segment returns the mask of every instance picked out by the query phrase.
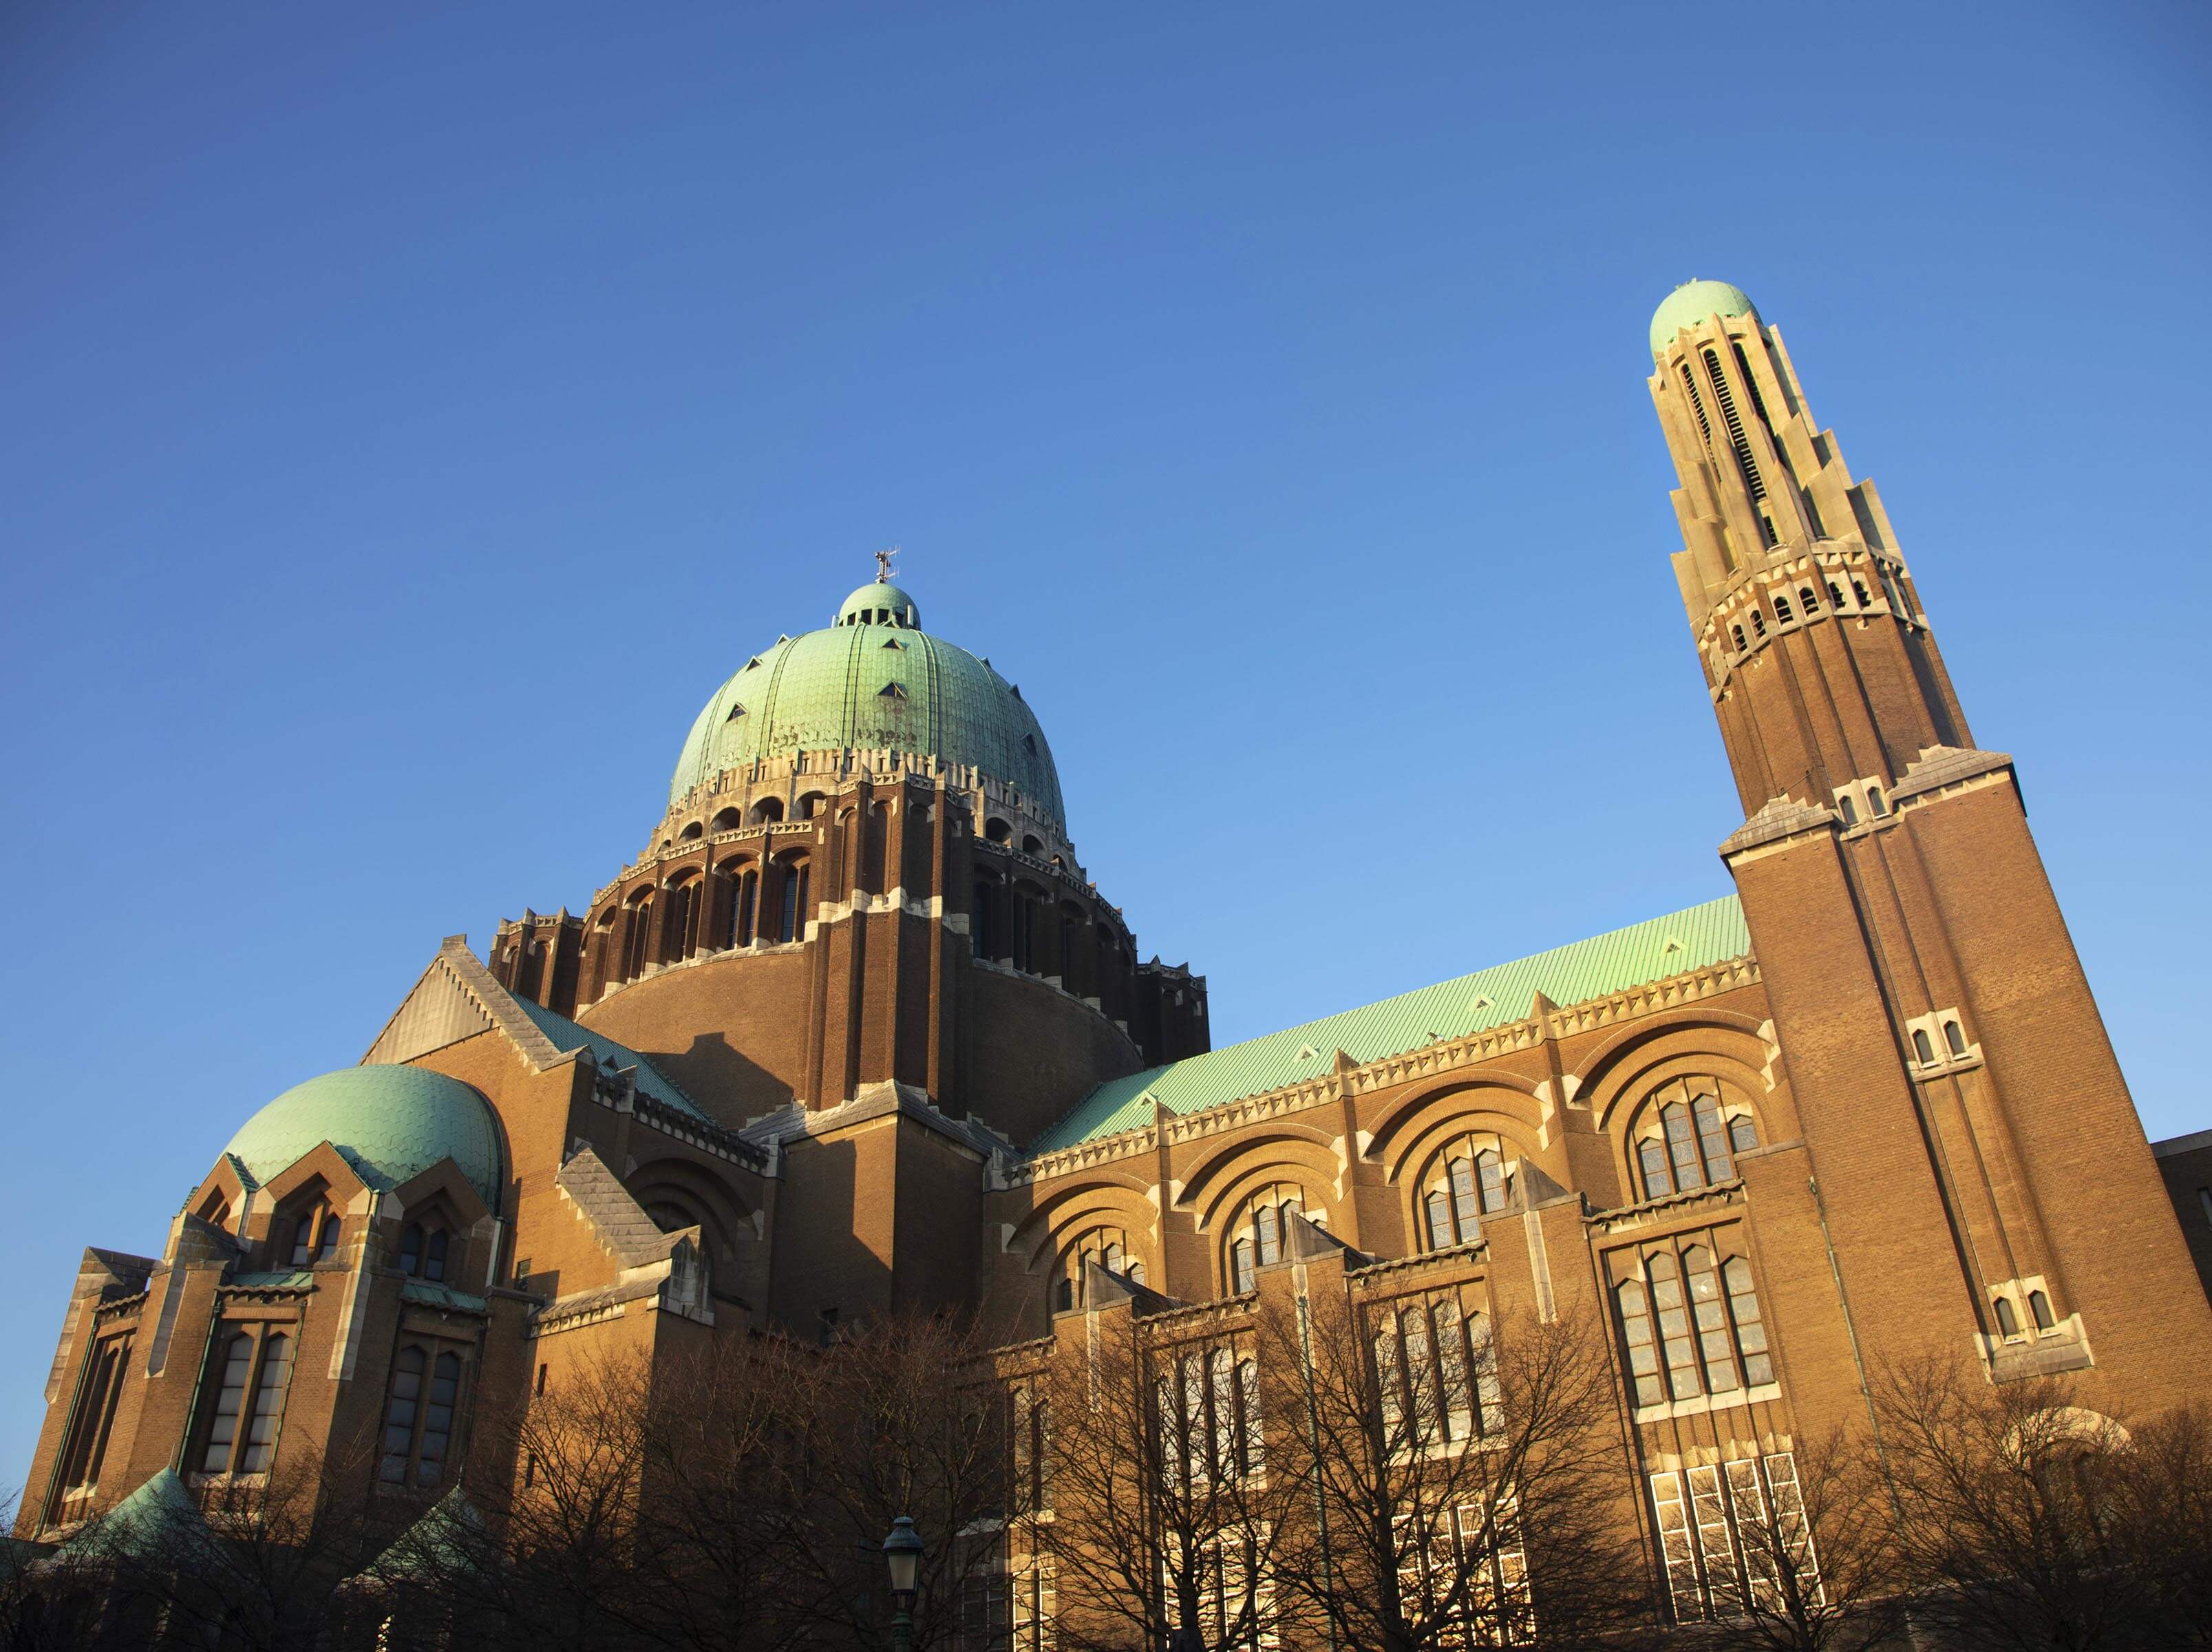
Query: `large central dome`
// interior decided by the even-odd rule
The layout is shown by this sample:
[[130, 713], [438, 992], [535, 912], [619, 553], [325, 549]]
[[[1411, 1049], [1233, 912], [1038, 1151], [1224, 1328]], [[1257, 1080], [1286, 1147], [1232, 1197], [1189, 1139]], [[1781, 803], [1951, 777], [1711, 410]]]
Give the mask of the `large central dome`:
[[699, 714], [684, 744], [671, 784], [672, 806], [698, 786], [757, 758], [851, 749], [896, 750], [974, 768], [1018, 789], [1036, 814], [1066, 829], [1057, 773], [1042, 727], [1015, 688], [983, 659], [919, 629], [919, 608], [900, 587], [880, 580], [859, 588], [845, 600], [832, 627], [781, 641], [750, 659], [723, 684]]

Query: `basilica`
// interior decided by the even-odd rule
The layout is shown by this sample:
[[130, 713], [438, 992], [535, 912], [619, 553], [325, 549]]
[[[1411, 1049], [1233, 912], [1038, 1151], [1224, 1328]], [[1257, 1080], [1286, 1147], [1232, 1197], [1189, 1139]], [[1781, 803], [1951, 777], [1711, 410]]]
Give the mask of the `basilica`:
[[1103, 1313], [1236, 1316], [1326, 1248], [1333, 1288], [1455, 1337], [1486, 1313], [1598, 1310], [1613, 1335], [1623, 1481], [1673, 1614], [1704, 1616], [1736, 1564], [1726, 1528], [1745, 1498], [1790, 1501], [1792, 1442], [1862, 1417], [1870, 1364], [1929, 1350], [1972, 1359], [1991, 1384], [2063, 1372], [2117, 1409], [2157, 1409], [2199, 1392], [2212, 1356], [2212, 1133], [2148, 1143], [2032, 835], [2014, 757], [1978, 744], [1932, 630], [1946, 576], [1935, 553], [1923, 588], [1878, 495], [1815, 420], [1780, 333], [1735, 287], [1700, 280], [1668, 295], [1650, 324], [1647, 386], [1675, 471], [1674, 571], [1743, 817], [1718, 848], [1735, 892], [1304, 1023], [1216, 1048], [1202, 974], [1146, 956], [1129, 920], [1144, 892], [1098, 888], [1079, 859], [1045, 728], [1017, 683], [987, 658], [937, 635], [887, 568], [809, 629], [734, 660], [681, 739], [662, 811], [596, 892], [501, 924], [481, 955], [459, 935], [438, 944], [361, 1058], [254, 1105], [174, 1211], [157, 1256], [89, 1248], [67, 1296], [16, 1534], [52, 1544], [133, 1496], [191, 1499], [354, 1432], [377, 1438], [372, 1490], [402, 1500], [518, 1473], [477, 1419], [611, 1356], [654, 1361], [708, 1339], [778, 1332], [809, 1341], [913, 1308], [983, 1315], [1006, 1345], [1046, 1344]]

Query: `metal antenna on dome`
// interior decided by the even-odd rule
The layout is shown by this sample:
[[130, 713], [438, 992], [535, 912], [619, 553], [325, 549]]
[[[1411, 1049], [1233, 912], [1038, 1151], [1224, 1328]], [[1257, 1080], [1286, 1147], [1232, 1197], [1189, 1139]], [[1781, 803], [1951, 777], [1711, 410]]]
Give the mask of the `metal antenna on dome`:
[[893, 571], [891, 566], [892, 560], [900, 553], [900, 547], [895, 545], [886, 550], [878, 550], [874, 555], [878, 565], [878, 583], [890, 583]]

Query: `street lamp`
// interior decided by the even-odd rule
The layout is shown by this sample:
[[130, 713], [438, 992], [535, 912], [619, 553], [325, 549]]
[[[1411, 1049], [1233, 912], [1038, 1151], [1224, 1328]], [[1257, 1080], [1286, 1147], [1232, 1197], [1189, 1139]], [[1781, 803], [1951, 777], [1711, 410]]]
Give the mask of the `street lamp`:
[[894, 1612], [892, 1641], [893, 1652], [912, 1652], [912, 1610], [918, 1590], [918, 1575], [923, 1545], [909, 1516], [898, 1516], [881, 1547], [890, 1572], [890, 1591]]

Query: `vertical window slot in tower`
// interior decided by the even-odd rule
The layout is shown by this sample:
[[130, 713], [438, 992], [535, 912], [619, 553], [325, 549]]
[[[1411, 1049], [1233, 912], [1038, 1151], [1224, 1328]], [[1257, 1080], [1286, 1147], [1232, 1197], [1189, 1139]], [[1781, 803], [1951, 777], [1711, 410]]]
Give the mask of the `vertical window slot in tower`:
[[[1726, 379], [1716, 353], [1709, 348], [1703, 352], [1731, 446], [1753, 501], [1764, 501], [1766, 491]], [[1766, 531], [1771, 535], [1771, 523]]]

